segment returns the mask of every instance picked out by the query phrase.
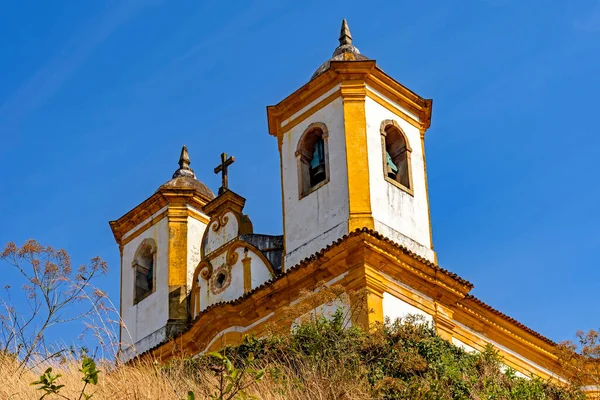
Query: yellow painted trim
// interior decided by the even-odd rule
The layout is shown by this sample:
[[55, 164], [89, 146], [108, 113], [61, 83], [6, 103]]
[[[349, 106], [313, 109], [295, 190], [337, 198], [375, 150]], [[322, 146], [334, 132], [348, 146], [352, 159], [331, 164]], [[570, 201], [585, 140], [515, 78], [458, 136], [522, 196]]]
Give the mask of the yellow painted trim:
[[267, 107], [268, 127], [270, 135], [278, 136], [281, 126], [281, 122], [289, 118], [304, 107], [322, 96], [338, 84], [340, 79], [338, 75], [332, 71], [328, 72], [309, 82], [300, 88], [276, 105]]
[[340, 90], [342, 94], [345, 136], [347, 172], [348, 184], [349, 218], [348, 225], [350, 231], [363, 227], [374, 229], [374, 221], [371, 208], [368, 154], [365, 103], [367, 89], [363, 79], [342, 81]]
[[427, 204], [427, 208], [429, 224], [430, 247], [433, 252], [434, 256], [434, 263], [437, 264], [438, 262], [437, 254], [434, 249], [433, 238], [432, 226], [431, 215], [431, 208], [429, 196], [428, 182], [426, 162], [425, 147], [424, 141], [425, 129], [421, 129], [420, 133], [422, 153], [423, 165], [424, 178], [425, 184], [425, 192]]
[[244, 287], [244, 293], [247, 293], [252, 290], [251, 277], [251, 259], [246, 253], [246, 256], [241, 260], [243, 265]]
[[394, 281], [385, 278], [384, 284], [386, 289], [384, 290], [391, 295], [412, 306], [421, 310], [432, 317], [436, 314], [436, 303], [431, 299], [425, 297], [416, 291], [412, 291]]
[[299, 110], [321, 96], [337, 84], [344, 80], [360, 78], [366, 81], [368, 85], [398, 104], [419, 118], [421, 125], [425, 129], [429, 127], [431, 116], [431, 101], [422, 98], [377, 68], [373, 60], [365, 61], [332, 61], [328, 71], [307, 83], [276, 105], [267, 107], [269, 133], [275, 136], [280, 136], [280, 124]]
[[430, 99], [424, 99], [419, 96], [380, 70], [376, 69], [366, 78], [367, 85], [396, 103], [418, 118], [421, 125], [425, 130], [429, 127], [431, 119], [431, 107], [432, 103]]
[[286, 266], [285, 255], [287, 255], [287, 245], [286, 224], [285, 201], [285, 188], [283, 176], [283, 157], [281, 145], [281, 135], [278, 139], [278, 147], [280, 155], [280, 176], [281, 190], [282, 220], [283, 228], [282, 227], [283, 234], [283, 239], [284, 237], [283, 243], [284, 249], [283, 247], [282, 264], [282, 272], [286, 271]]
[[264, 255], [260, 250], [253, 245], [247, 242], [238, 239], [233, 242], [229, 248], [227, 257], [229, 260], [231, 254], [238, 248], [243, 247], [248, 248], [254, 254], [260, 258], [266, 266], [272, 276], [275, 276], [275, 272], [272, 268], [272, 266], [270, 262]]
[[187, 283], [187, 226], [188, 210], [185, 205], [173, 206], [169, 207], [167, 215], [168, 217], [168, 229], [169, 233], [168, 250], [168, 283], [170, 287], [175, 286], [185, 286]]
[[149, 221], [140, 227], [134, 232], [121, 241], [121, 246], [124, 246], [156, 224], [162, 220], [168, 213], [168, 209], [154, 217]]
[[206, 216], [202, 214], [195, 210], [191, 209], [188, 208], [189, 216], [193, 218], [206, 225], [210, 222], [210, 219]]
[[[529, 346], [534, 348], [538, 351], [544, 353], [549, 356], [554, 357], [553, 353], [526, 339], [522, 336], [504, 327], [503, 325], [507, 324], [506, 321], [499, 321], [499, 317], [486, 310], [483, 314], [466, 305], [463, 301], [458, 303], [457, 302], [456, 321], [464, 324], [464, 320], [461, 316], [469, 315], [476, 318], [482, 324], [488, 327], [492, 326], [497, 333], [501, 332], [506, 336], [515, 339], [521, 343], [525, 343]], [[490, 336], [489, 334], [485, 336]]]
[[326, 97], [310, 108], [292, 120], [291, 120], [285, 125], [279, 127], [278, 131], [278, 135], [282, 135], [290, 130], [327, 105], [332, 102], [340, 96], [340, 91], [335, 91], [330, 95]]
[[375, 93], [367, 89], [367, 97], [371, 99], [384, 108], [398, 116], [416, 128], [421, 129], [421, 123], [385, 99], [379, 96]]
[[[528, 376], [532, 374], [542, 378], [543, 379], [556, 379], [557, 375], [555, 374], [551, 375], [536, 366], [552, 371], [552, 369], [542, 364], [545, 362], [542, 360], [530, 360], [521, 354], [520, 356], [530, 361], [530, 363], [524, 361], [520, 358], [496, 346], [494, 348], [499, 352], [505, 365]], [[454, 329], [453, 337], [480, 352], [484, 351], [488, 342], [487, 342], [471, 332], [462, 328], [460, 325], [456, 325]], [[518, 351], [512, 350], [513, 351], [518, 354]]]

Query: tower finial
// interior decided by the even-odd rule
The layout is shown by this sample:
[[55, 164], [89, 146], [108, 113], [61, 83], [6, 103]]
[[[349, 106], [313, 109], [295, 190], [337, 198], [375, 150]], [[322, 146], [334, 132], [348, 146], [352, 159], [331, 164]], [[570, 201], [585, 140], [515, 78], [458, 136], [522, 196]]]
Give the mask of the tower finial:
[[340, 34], [339, 41], [341, 46], [344, 45], [351, 45], [352, 43], [352, 37], [346, 19], [343, 19]]
[[191, 162], [189, 156], [188, 151], [186, 146], [184, 145], [182, 148], [179, 160], [179, 169], [174, 173], [173, 178], [181, 176], [187, 176], [195, 178], [195, 175], [192, 169], [189, 167]]
[[184, 145], [182, 148], [179, 161], [179, 165], [181, 169], [184, 169], [189, 170], [190, 160], [187, 148], [188, 147]]

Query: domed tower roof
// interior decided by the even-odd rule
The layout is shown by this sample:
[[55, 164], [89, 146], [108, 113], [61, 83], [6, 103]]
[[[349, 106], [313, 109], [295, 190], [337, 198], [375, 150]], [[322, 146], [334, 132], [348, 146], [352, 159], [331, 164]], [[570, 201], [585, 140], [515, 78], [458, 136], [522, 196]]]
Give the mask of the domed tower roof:
[[184, 145], [181, 151], [179, 162], [179, 168], [173, 175], [172, 179], [160, 186], [160, 189], [193, 188], [202, 195], [210, 200], [214, 199], [215, 197], [214, 193], [203, 183], [196, 179], [196, 177], [193, 171], [189, 166], [191, 162], [188, 153], [187, 147]]
[[333, 53], [332, 57], [320, 66], [311, 77], [311, 80], [327, 71], [330, 67], [331, 61], [354, 61], [369, 60], [369, 58], [361, 54], [359, 50], [352, 43], [352, 38], [346, 19], [343, 19], [339, 40], [340, 44]]

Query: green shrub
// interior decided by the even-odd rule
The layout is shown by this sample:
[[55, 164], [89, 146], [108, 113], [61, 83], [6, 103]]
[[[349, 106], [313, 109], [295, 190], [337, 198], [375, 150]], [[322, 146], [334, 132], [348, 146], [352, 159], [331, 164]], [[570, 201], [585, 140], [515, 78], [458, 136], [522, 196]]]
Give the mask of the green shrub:
[[[279, 384], [284, 396], [286, 388], [305, 388], [315, 376], [333, 382], [365, 382], [372, 397], [386, 399], [464, 399], [573, 400], [586, 398], [575, 388], [561, 386], [533, 377], [529, 379], [519, 377], [512, 369], [503, 369], [502, 359], [490, 345], [481, 353], [468, 353], [440, 337], [432, 326], [413, 316], [403, 321], [385, 322], [367, 333], [356, 327], [346, 327], [341, 309], [330, 318], [318, 318], [294, 327], [288, 335], [275, 335], [259, 339], [247, 336], [239, 346], [225, 348], [223, 352], [234, 364], [243, 366], [248, 358], [253, 356], [274, 383]], [[192, 369], [210, 368], [211, 357], [199, 357], [188, 362], [188, 367]]]

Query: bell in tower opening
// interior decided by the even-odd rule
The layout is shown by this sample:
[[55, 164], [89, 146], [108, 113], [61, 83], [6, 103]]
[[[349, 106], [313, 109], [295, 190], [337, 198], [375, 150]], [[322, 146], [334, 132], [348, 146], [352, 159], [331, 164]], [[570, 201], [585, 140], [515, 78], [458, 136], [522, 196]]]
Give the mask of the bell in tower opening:
[[326, 178], [325, 162], [324, 149], [324, 141], [320, 136], [315, 143], [314, 151], [310, 163], [310, 185], [313, 186], [325, 180]]
[[392, 179], [395, 180], [398, 172], [398, 168], [394, 163], [391, 156], [390, 156], [389, 152], [386, 151], [386, 168], [387, 176]]

